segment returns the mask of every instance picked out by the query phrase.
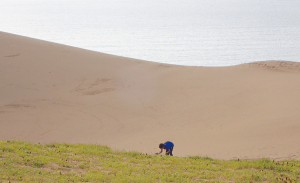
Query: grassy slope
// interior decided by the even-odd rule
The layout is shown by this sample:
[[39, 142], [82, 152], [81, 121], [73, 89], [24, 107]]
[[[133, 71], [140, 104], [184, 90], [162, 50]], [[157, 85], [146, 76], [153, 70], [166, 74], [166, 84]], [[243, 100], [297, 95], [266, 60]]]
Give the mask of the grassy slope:
[[20, 181], [25, 182], [101, 182], [153, 182], [157, 181], [166, 182], [200, 182], [204, 181], [219, 182], [226, 182], [230, 181], [239, 182], [263, 182], [261, 181], [276, 182], [282, 180], [286, 182], [300, 182], [300, 161], [292, 160], [288, 162], [281, 161], [275, 162], [265, 159], [247, 161], [230, 160], [232, 161], [215, 160], [210, 158], [194, 156], [185, 158], [142, 154], [135, 152], [114, 151], [107, 147], [94, 145], [55, 143], [43, 145], [20, 141], [0, 141], [0, 181], [5, 182], [9, 181], [14, 182]]

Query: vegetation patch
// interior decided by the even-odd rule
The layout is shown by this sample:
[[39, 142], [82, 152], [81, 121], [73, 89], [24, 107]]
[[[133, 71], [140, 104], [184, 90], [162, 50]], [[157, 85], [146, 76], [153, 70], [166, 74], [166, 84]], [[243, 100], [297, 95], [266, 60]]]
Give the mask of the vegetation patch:
[[296, 160], [282, 161], [272, 161], [268, 159], [250, 160], [232, 160], [228, 161], [212, 159], [208, 157], [191, 156], [189, 157], [176, 157], [156, 155], [149, 155], [136, 152], [114, 151], [106, 146], [77, 144], [55, 143], [41, 145], [22, 141], [0, 141], [0, 182], [300, 182], [300, 161]]

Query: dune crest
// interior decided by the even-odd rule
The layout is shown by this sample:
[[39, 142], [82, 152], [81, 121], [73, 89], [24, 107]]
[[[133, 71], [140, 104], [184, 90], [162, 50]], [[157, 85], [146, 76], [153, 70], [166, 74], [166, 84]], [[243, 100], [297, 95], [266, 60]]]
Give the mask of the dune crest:
[[258, 67], [268, 70], [276, 71], [291, 72], [300, 72], [300, 64], [299, 62], [283, 61], [263, 61], [259, 62], [255, 62], [246, 64], [249, 65], [251, 67]]
[[122, 150], [134, 150], [146, 153], [154, 153], [158, 151], [158, 144], [168, 140], [173, 141], [175, 145], [174, 156], [199, 155], [222, 159], [252, 159], [264, 157], [274, 159], [300, 158], [300, 147], [296, 145], [300, 139], [300, 114], [298, 110], [300, 106], [299, 63], [278, 61], [264, 62], [259, 62], [228, 67], [191, 67], [171, 65], [151, 62], [115, 56], [29, 38], [0, 32], [0, 140], [14, 139], [45, 143], [51, 142], [90, 143], [105, 145]]

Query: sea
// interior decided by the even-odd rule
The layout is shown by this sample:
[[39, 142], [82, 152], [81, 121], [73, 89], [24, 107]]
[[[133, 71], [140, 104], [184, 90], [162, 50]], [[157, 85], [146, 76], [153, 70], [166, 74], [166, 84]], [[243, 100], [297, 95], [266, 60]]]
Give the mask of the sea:
[[0, 0], [0, 31], [16, 34], [91, 50], [115, 55], [163, 63], [192, 66], [227, 66], [258, 61], [275, 60], [293, 61], [300, 62], [300, 0], [294, 0], [171, 0], [34, 0]]

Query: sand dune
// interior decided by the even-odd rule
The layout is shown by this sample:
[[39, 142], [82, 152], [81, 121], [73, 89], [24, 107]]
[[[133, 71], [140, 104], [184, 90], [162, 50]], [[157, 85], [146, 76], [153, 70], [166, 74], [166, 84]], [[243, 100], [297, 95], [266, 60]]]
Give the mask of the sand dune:
[[175, 145], [174, 152], [175, 156], [199, 155], [222, 159], [251, 159], [264, 157], [274, 159], [300, 158], [300, 147], [297, 143], [300, 139], [300, 94], [300, 63], [277, 61], [259, 62], [228, 67], [191, 67], [162, 64], [109, 55], [53, 43], [0, 32], [0, 140], [14, 139], [45, 143], [51, 142], [90, 143], [105, 145], [122, 150], [135, 150], [147, 153], [153, 153], [158, 152], [158, 144], [167, 140], [173, 141]]

